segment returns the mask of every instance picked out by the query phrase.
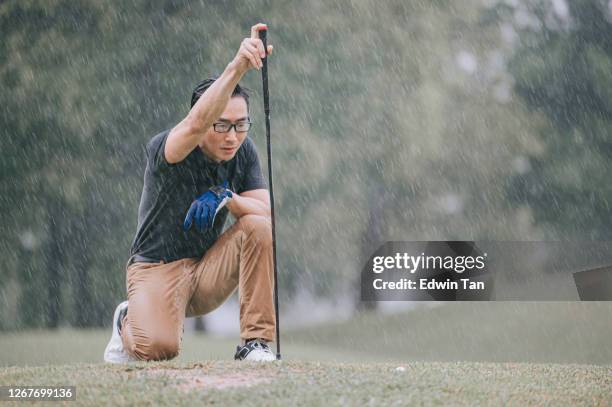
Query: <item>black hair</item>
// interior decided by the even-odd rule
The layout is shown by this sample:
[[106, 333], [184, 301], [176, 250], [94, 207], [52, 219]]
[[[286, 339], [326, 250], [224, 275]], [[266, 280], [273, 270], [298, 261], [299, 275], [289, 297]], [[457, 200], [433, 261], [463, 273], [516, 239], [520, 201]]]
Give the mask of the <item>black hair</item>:
[[[218, 76], [214, 76], [204, 80], [199, 83], [194, 90], [192, 94], [191, 101], [191, 107], [193, 107], [197, 101], [206, 90], [214, 83]], [[248, 111], [249, 105], [249, 94], [250, 90], [247, 88], [237, 84], [232, 93], [231, 97], [238, 96], [243, 97], [246, 102]]]

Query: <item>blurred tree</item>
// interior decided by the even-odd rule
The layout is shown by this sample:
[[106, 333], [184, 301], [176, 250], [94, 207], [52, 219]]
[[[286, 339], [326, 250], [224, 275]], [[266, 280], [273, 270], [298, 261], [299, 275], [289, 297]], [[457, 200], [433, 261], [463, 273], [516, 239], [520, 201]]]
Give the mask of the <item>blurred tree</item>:
[[522, 5], [518, 11], [506, 5], [496, 8], [497, 15], [513, 24], [519, 37], [516, 51], [508, 67], [516, 80], [515, 89], [529, 107], [544, 114], [548, 119], [550, 125], [541, 127], [538, 136], [544, 146], [543, 150], [530, 156], [528, 164], [533, 170], [515, 178], [509, 190], [511, 196], [519, 202], [529, 204], [534, 210], [535, 220], [548, 228], [550, 237], [565, 239], [611, 240], [612, 236], [612, 186], [609, 181], [612, 177], [612, 65], [612, 10], [608, 2], [597, 0], [578, 0], [569, 2], [536, 1]]
[[[0, 265], [0, 328], [69, 324], [84, 326], [109, 324], [113, 307], [126, 296], [124, 268], [135, 227], [144, 167], [144, 144], [156, 133], [173, 126], [187, 113], [192, 86], [204, 77], [224, 69], [253, 22], [264, 20], [270, 25], [270, 42], [276, 45], [270, 69], [273, 144], [278, 212], [277, 223], [281, 301], [293, 298], [295, 291], [308, 288], [319, 294], [331, 296], [358, 279], [364, 247], [361, 239], [368, 230], [369, 192], [382, 186], [386, 199], [376, 221], [381, 240], [510, 238], [531, 232], [529, 214], [507, 203], [502, 187], [515, 172], [513, 162], [535, 149], [531, 134], [533, 119], [518, 102], [503, 95], [509, 80], [495, 62], [504, 56], [498, 29], [481, 22], [482, 1], [460, 2], [328, 2], [317, 0], [300, 5], [277, 1], [211, 2], [164, 0], [137, 0], [129, 2], [83, 0], [21, 1], [0, 2], [0, 81], [5, 91], [0, 94], [0, 132], [4, 141], [0, 169], [2, 223], [0, 252], [7, 260]], [[253, 71], [242, 82], [253, 90], [251, 111], [255, 124], [251, 134], [265, 163], [260, 75]]]
[[[369, 208], [367, 220], [367, 226], [362, 237], [362, 247], [360, 259], [360, 264], [365, 265], [368, 261], [376, 249], [384, 243], [382, 239], [382, 226], [385, 201], [385, 190], [381, 182], [377, 185], [372, 186], [369, 192], [368, 203]], [[368, 275], [372, 272], [365, 267], [360, 270], [360, 278], [356, 280], [356, 311], [365, 310], [369, 311], [377, 309], [377, 301], [361, 301], [362, 281], [369, 281]], [[372, 290], [372, 296], [377, 299], [376, 292]]]
[[6, 92], [2, 92], [2, 137], [4, 141], [1, 182], [5, 196], [0, 204], [4, 218], [2, 226], [10, 229], [7, 256], [24, 253], [15, 246], [24, 244], [17, 237], [24, 233], [33, 235], [32, 239], [40, 241], [42, 245], [25, 248], [35, 260], [24, 257], [15, 260], [24, 265], [17, 270], [29, 272], [21, 276], [20, 317], [27, 325], [57, 327], [62, 320], [62, 300], [61, 289], [65, 276], [64, 268], [69, 262], [66, 257], [65, 245], [70, 233], [68, 226], [76, 208], [69, 197], [80, 175], [77, 163], [85, 147], [80, 143], [71, 113], [62, 114], [62, 104], [72, 102], [62, 80], [66, 70], [66, 62], [80, 42], [74, 35], [96, 26], [95, 9], [82, 2], [57, 1], [45, 6], [35, 3], [0, 4], [0, 16], [2, 31], [2, 65], [0, 77]]

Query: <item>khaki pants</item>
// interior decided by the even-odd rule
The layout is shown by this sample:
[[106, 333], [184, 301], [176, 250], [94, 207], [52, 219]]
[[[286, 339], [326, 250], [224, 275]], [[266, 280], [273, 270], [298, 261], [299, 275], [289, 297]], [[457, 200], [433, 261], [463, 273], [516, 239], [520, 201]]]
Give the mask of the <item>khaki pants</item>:
[[121, 335], [125, 350], [132, 356], [142, 360], [153, 360], [170, 359], [178, 355], [182, 336], [185, 316], [195, 316], [208, 313], [223, 303], [238, 287], [240, 310], [240, 335], [242, 339], [257, 338], [273, 341], [275, 333], [275, 318], [273, 302], [273, 281], [272, 238], [269, 218], [255, 215], [245, 215], [236, 221], [215, 243], [202, 258], [188, 258], [166, 263], [150, 263], [136, 262], [127, 267], [128, 312], [122, 322]]

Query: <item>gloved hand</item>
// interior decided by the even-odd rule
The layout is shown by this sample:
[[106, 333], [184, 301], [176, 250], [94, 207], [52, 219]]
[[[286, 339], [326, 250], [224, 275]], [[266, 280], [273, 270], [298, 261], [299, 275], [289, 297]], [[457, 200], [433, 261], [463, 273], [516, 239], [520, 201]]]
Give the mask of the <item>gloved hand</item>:
[[213, 226], [217, 214], [232, 198], [232, 192], [228, 189], [228, 182], [226, 181], [223, 185], [210, 188], [209, 190], [193, 201], [188, 211], [184, 221], [184, 229], [187, 230], [191, 227], [195, 217], [195, 222], [197, 227], [200, 232]]

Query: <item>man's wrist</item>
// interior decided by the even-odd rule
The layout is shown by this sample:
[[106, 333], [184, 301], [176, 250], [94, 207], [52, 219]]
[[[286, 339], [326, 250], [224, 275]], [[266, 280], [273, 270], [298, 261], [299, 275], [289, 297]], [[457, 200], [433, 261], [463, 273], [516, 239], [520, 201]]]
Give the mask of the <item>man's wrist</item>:
[[239, 79], [245, 74], [248, 69], [248, 65], [245, 69], [241, 63], [235, 59], [234, 59], [226, 66], [225, 72], [231, 76], [231, 77], [235, 76], [239, 78]]

